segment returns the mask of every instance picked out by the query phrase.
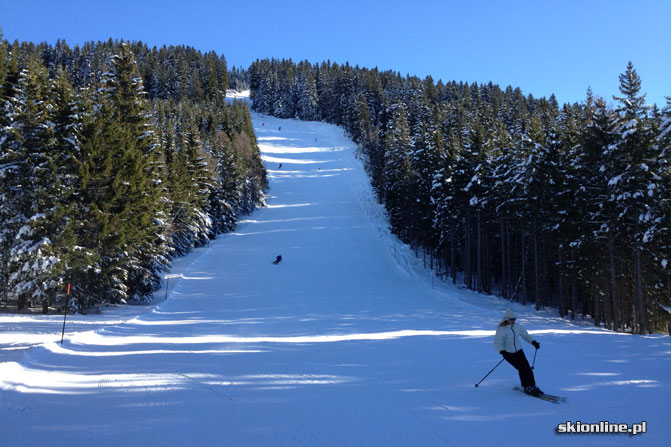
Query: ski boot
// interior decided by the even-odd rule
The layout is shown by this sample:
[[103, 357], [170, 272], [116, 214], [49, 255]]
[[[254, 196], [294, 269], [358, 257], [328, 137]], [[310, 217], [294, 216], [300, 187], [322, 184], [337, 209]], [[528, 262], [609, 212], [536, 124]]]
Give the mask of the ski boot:
[[537, 397], [543, 394], [543, 392], [536, 386], [528, 386], [524, 388], [524, 392], [529, 395]]

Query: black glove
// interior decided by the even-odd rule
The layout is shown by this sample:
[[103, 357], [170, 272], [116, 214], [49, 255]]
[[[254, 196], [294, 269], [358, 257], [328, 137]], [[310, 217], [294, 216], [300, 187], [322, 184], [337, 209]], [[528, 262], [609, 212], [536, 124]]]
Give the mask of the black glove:
[[503, 350], [501, 350], [500, 353], [503, 357], [505, 359], [507, 359], [507, 355], [508, 355], [507, 351]]
[[534, 339], [531, 344], [537, 349], [541, 348], [540, 347], [540, 344], [536, 341]]

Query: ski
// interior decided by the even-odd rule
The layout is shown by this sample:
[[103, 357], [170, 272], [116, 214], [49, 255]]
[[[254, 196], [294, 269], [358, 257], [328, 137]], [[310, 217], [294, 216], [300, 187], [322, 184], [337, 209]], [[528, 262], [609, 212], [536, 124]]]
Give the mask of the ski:
[[[557, 396], [544, 393], [541, 394], [537, 396], [533, 396], [528, 394], [529, 396], [539, 398], [539, 399], [558, 404], [565, 401], [566, 397], [561, 396]], [[513, 389], [524, 393], [524, 389], [518, 386], [517, 386]]]

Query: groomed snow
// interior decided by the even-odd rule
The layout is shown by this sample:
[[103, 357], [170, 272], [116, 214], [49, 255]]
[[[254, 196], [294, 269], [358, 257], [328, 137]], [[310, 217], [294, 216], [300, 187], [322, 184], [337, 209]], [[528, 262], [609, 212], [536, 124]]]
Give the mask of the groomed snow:
[[[59, 345], [62, 317], [0, 315], [0, 432], [3, 446], [365, 446], [604, 445], [665, 445], [671, 435], [667, 409], [671, 396], [671, 341], [669, 337], [623, 335], [559, 319], [553, 311], [542, 312], [457, 288], [432, 278], [412, 252], [389, 233], [382, 208], [376, 202], [352, 142], [338, 128], [322, 123], [279, 119], [252, 114], [271, 185], [268, 206], [243, 219], [234, 233], [228, 234], [175, 263], [167, 289], [156, 293], [159, 305], [105, 309], [102, 315], [69, 317], [65, 344]], [[569, 398], [561, 406], [531, 398], [511, 389], [519, 383], [515, 370], [503, 363], [477, 388], [473, 387], [500, 359], [492, 344], [495, 326], [508, 306], [540, 342], [535, 371], [540, 388]], [[647, 423], [647, 433], [633, 437], [625, 434], [557, 435], [556, 425], [567, 422]], [[279, 253], [284, 259], [278, 266], [271, 263]], [[525, 344], [531, 362], [534, 349]]]

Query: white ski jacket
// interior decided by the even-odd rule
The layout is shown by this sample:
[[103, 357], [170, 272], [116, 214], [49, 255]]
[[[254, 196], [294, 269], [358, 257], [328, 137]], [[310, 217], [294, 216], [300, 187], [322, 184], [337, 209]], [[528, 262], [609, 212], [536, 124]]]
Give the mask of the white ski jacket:
[[514, 353], [522, 349], [520, 338], [521, 337], [529, 343], [532, 343], [534, 340], [525, 328], [518, 324], [515, 323], [511, 325], [501, 325], [497, 328], [494, 340], [494, 345], [497, 352], [505, 350], [507, 352]]

